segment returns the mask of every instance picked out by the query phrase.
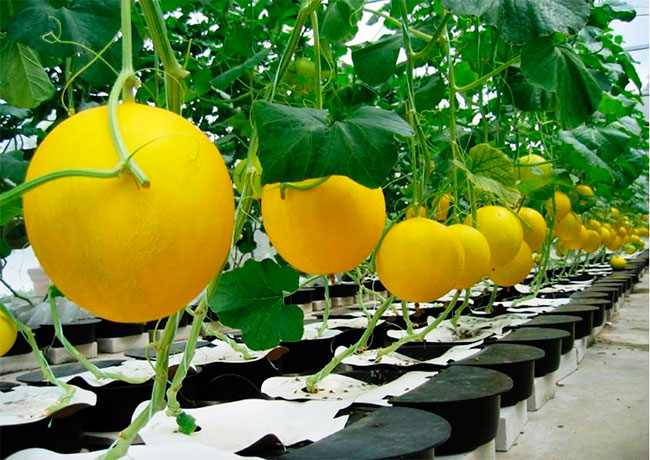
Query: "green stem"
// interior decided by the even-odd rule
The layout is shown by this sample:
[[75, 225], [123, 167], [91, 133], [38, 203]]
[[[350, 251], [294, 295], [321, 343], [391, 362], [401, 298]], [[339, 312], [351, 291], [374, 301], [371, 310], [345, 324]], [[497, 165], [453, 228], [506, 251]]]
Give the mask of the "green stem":
[[149, 403], [130, 425], [118, 434], [118, 438], [110, 447], [104, 455], [98, 457], [103, 460], [112, 460], [120, 458], [126, 455], [131, 444], [138, 433], [156, 413], [165, 408], [165, 390], [168, 378], [169, 353], [178, 325], [181, 313], [177, 312], [168, 317], [158, 349], [155, 368], [156, 374], [154, 378], [154, 382], [151, 399]]
[[315, 68], [315, 105], [316, 109], [322, 109], [323, 107], [321, 81], [322, 75], [320, 53], [321, 55], [318, 16], [316, 10], [313, 10], [310, 15], [313, 33]]
[[19, 197], [25, 193], [39, 186], [51, 181], [62, 178], [71, 177], [82, 177], [101, 178], [105, 179], [117, 177], [125, 167], [124, 163], [120, 163], [115, 168], [107, 170], [81, 169], [75, 169], [63, 170], [52, 172], [23, 183], [1, 194], [0, 195], [0, 206], [4, 205], [9, 202]]
[[401, 301], [402, 311], [402, 315], [404, 320], [406, 324], [407, 332], [408, 335], [413, 334], [413, 323], [410, 318], [408, 303], [404, 300]]
[[412, 331], [389, 346], [379, 349], [377, 353], [377, 362], [379, 362], [382, 356], [384, 356], [393, 352], [403, 345], [412, 341], [419, 341], [424, 340], [424, 338], [444, 321], [455, 306], [460, 294], [460, 290], [455, 293], [453, 298], [441, 314], [431, 323], [417, 333], [413, 333]]
[[433, 51], [439, 39], [444, 31], [447, 24], [452, 16], [450, 13], [446, 13], [432, 36], [423, 49], [413, 55], [414, 59], [426, 58], [431, 51]]
[[184, 89], [183, 80], [191, 74], [182, 67], [176, 59], [168, 37], [167, 31], [163, 15], [158, 0], [139, 0], [141, 5], [154, 47], [163, 65], [165, 72], [165, 85], [167, 109], [175, 113], [181, 113], [184, 96]]
[[451, 320], [452, 325], [455, 327], [457, 324], [464, 310], [465, 310], [469, 303], [470, 297], [470, 290], [469, 288], [465, 290], [465, 297], [463, 303], [456, 311], [452, 319]]
[[0, 312], [4, 314], [10, 321], [14, 323], [25, 339], [28, 343], [43, 375], [43, 378], [51, 384], [60, 388], [64, 391], [64, 395], [55, 403], [50, 406], [45, 410], [46, 414], [53, 414], [62, 408], [67, 406], [74, 395], [76, 390], [75, 387], [59, 380], [54, 374], [42, 352], [39, 348], [33, 332], [30, 327], [25, 324], [13, 315], [5, 306], [1, 301], [0, 304]]
[[322, 275], [313, 275], [308, 278], [299, 285], [298, 290], [312, 283], [316, 280], [322, 277]]
[[328, 321], [331, 309], [331, 300], [329, 290], [329, 281], [327, 277], [323, 276], [325, 282], [324, 287], [325, 306], [323, 314], [322, 324], [318, 331], [318, 337], [321, 337], [324, 331], [328, 329]]
[[222, 341], [227, 343], [232, 349], [240, 353], [245, 360], [250, 360], [251, 358], [248, 348], [237, 342], [231, 338], [226, 334], [213, 328], [209, 325], [205, 323], [202, 323], [203, 332], [208, 335], [211, 335]]
[[498, 285], [494, 284], [488, 304], [485, 309], [486, 313], [490, 314], [492, 311], [493, 304], [496, 298], [496, 297], [499, 287]]
[[[457, 139], [456, 114], [456, 91], [454, 62], [451, 53], [449, 34], [445, 25], [445, 34], [446, 40], [445, 42], [448, 64], [449, 94], [450, 140], [450, 145], [452, 152], [452, 158], [456, 161], [461, 162], [460, 150], [458, 146]], [[453, 220], [459, 222], [458, 212], [459, 204], [459, 200], [458, 167], [453, 167], [454, 202], [455, 206], [452, 208]]]
[[308, 377], [306, 383], [307, 391], [311, 393], [316, 393], [318, 390], [317, 386], [320, 381], [327, 376], [346, 358], [365, 346], [379, 320], [390, 305], [391, 305], [395, 297], [391, 296], [379, 307], [369, 322], [367, 327], [362, 336], [356, 343], [350, 346], [344, 351], [336, 356], [319, 372]]
[[[363, 7], [362, 10], [382, 18], [386, 21], [397, 27], [401, 27], [401, 21], [383, 12], [371, 9], [367, 7]], [[426, 40], [430, 42], [433, 38], [433, 36], [425, 33], [413, 28], [409, 28], [408, 31], [414, 36]]]
[[461, 93], [465, 93], [475, 88], [484, 84], [491, 78], [499, 74], [520, 60], [520, 56], [516, 56], [478, 79], [467, 85], [460, 87], [455, 87], [456, 91]]
[[296, 190], [305, 191], [319, 186], [326, 182], [331, 176], [325, 176], [309, 182], [307, 183], [297, 184], [299, 183], [284, 182], [280, 184], [280, 194], [282, 199], [286, 198], [285, 197], [287, 188]]
[[64, 335], [62, 325], [58, 313], [58, 309], [56, 303], [56, 299], [53, 294], [53, 286], [51, 286], [48, 292], [49, 301], [51, 314], [56, 336], [68, 353], [72, 356], [95, 377], [99, 379], [108, 379], [117, 380], [133, 384], [140, 384], [148, 380], [150, 377], [134, 378], [130, 378], [121, 373], [113, 373], [105, 372], [98, 368], [71, 344]]

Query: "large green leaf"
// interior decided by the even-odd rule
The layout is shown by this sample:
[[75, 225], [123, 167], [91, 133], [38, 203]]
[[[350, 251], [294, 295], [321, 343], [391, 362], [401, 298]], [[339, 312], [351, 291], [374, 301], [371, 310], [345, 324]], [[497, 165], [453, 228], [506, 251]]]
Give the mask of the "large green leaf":
[[354, 65], [355, 71], [361, 80], [370, 85], [378, 85], [382, 83], [392, 76], [395, 72], [400, 49], [402, 47], [403, 41], [401, 34], [384, 36], [376, 42], [367, 44], [363, 47], [352, 50], [352, 60]]
[[9, 37], [14, 40], [28, 45], [36, 50], [53, 56], [64, 57], [73, 55], [79, 48], [72, 44], [53, 43], [54, 38], [84, 45], [96, 51], [101, 50], [108, 42], [114, 38], [120, 26], [120, 0], [77, 0], [70, 2], [47, 0], [24, 0], [19, 13], [9, 18], [6, 27]]
[[41, 65], [35, 51], [24, 45], [6, 38], [0, 38], [0, 97], [15, 107], [28, 108], [33, 108], [54, 96], [55, 89], [49, 77]]
[[548, 35], [554, 32], [560, 32], [570, 34], [577, 32], [586, 24], [590, 13], [589, 3], [585, 0], [442, 0], [443, 6], [457, 14], [483, 16], [486, 22], [496, 27], [506, 40], [518, 43], [526, 43], [540, 36]]
[[301, 309], [295, 305], [284, 305], [284, 297], [298, 290], [299, 284], [299, 274], [289, 266], [280, 266], [271, 259], [265, 259], [260, 262], [250, 259], [242, 266], [223, 274], [216, 290], [209, 300], [209, 308], [217, 314], [224, 325], [241, 330], [243, 339], [247, 346], [254, 350], [264, 350], [277, 346], [280, 340], [295, 341], [302, 339], [304, 317]]
[[532, 85], [526, 80], [518, 69], [511, 69], [508, 74], [506, 81], [506, 85], [505, 94], [517, 109], [527, 112], [540, 111], [545, 111], [551, 108], [553, 101], [553, 94], [537, 86]]
[[558, 118], [563, 127], [570, 128], [580, 125], [598, 108], [602, 95], [602, 90], [576, 53], [567, 44], [556, 44], [550, 37], [543, 37], [524, 46], [521, 55], [521, 71], [529, 82], [557, 95]]
[[466, 165], [458, 162], [456, 164], [466, 173], [468, 178], [476, 188], [496, 196], [502, 200], [512, 204], [518, 199], [519, 195], [518, 191], [514, 188], [515, 180], [513, 163], [511, 159], [501, 151], [490, 146], [489, 144], [483, 143], [472, 147], [469, 152], [469, 160]]
[[577, 137], [573, 131], [562, 131], [559, 135], [561, 140], [570, 148], [568, 158], [566, 158], [572, 166], [584, 171], [589, 179], [598, 182], [611, 182], [614, 177], [614, 172], [610, 166], [582, 141], [587, 141], [583, 136], [582, 140]]
[[320, 33], [322, 38], [331, 42], [339, 42], [353, 38], [357, 30], [356, 24], [361, 17], [361, 8], [364, 2], [363, 0], [334, 0], [329, 2], [323, 17]]
[[592, 8], [589, 20], [589, 24], [598, 27], [602, 29], [607, 27], [611, 21], [616, 20], [628, 22], [632, 21], [636, 17], [636, 13], [635, 9], [626, 3], [618, 0], [608, 0], [597, 6]]
[[405, 121], [393, 112], [373, 107], [361, 106], [347, 116], [333, 120], [327, 110], [293, 107], [256, 100], [253, 109], [253, 118], [259, 132], [259, 155], [263, 168], [262, 183], [291, 182], [331, 175], [344, 175], [367, 187], [376, 188], [382, 185], [397, 159], [398, 148], [395, 136], [413, 136], [413, 131]]

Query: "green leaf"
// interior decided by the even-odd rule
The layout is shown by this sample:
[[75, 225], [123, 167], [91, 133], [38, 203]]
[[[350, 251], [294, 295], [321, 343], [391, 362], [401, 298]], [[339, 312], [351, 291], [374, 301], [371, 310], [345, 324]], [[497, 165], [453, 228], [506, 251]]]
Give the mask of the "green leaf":
[[332, 120], [328, 111], [308, 108], [296, 108], [257, 100], [253, 107], [253, 118], [259, 132], [259, 157], [263, 168], [262, 183], [291, 182], [331, 175], [344, 175], [367, 187], [376, 188], [382, 185], [397, 159], [398, 148], [395, 136], [405, 137], [414, 135], [411, 126], [393, 112], [373, 107], [361, 106], [340, 119]]
[[335, 0], [329, 2], [323, 18], [320, 33], [321, 38], [336, 43], [353, 38], [357, 30], [357, 22], [361, 17], [363, 0]]
[[483, 143], [472, 147], [469, 151], [470, 164], [468, 169], [476, 176], [487, 177], [497, 181], [506, 186], [511, 186], [515, 184], [515, 179], [513, 161], [505, 154], [502, 151], [492, 147], [489, 144]]
[[425, 78], [423, 84], [415, 90], [414, 98], [415, 100], [415, 105], [418, 111], [430, 110], [435, 109], [440, 102], [446, 95], [447, 88], [443, 79], [437, 75], [432, 75]]
[[76, 52], [80, 51], [78, 47], [72, 44], [53, 43], [53, 38], [82, 44], [96, 51], [101, 50], [108, 42], [114, 38], [120, 26], [120, 0], [76, 0], [72, 2], [68, 1], [36, 0], [24, 0], [24, 5], [19, 13], [9, 18], [6, 28], [9, 38], [25, 44], [38, 51], [57, 57], [64, 57], [71, 56]]
[[592, 150], [579, 139], [576, 137], [575, 132], [567, 131], [561, 131], [559, 134], [560, 139], [567, 145], [571, 147], [571, 154], [567, 159], [573, 166], [585, 172], [588, 178], [597, 182], [610, 182], [613, 180], [614, 172], [606, 162], [598, 156], [596, 152]]
[[15, 150], [4, 154], [0, 154], [0, 177], [3, 183], [7, 180], [11, 182], [15, 185], [21, 184], [24, 180], [29, 162], [23, 159], [23, 152], [19, 150]]
[[264, 350], [277, 346], [280, 341], [296, 341], [302, 339], [303, 329], [303, 312], [298, 306], [284, 304], [284, 297], [298, 290], [299, 284], [299, 273], [289, 266], [280, 266], [271, 259], [265, 259], [260, 262], [249, 259], [243, 266], [223, 274], [216, 290], [209, 300], [209, 308], [218, 315], [220, 320], [224, 325], [241, 330], [243, 339], [247, 346], [254, 350]]
[[468, 178], [476, 188], [496, 196], [502, 200], [512, 204], [519, 198], [519, 193], [514, 187], [515, 181], [513, 163], [509, 157], [499, 150], [492, 147], [488, 144], [483, 143], [472, 147], [469, 152], [469, 161], [467, 166], [459, 162], [455, 162], [456, 166], [466, 172]]
[[611, 115], [617, 119], [630, 115], [634, 107], [635, 103], [621, 95], [615, 96], [608, 93], [604, 93], [598, 110], [605, 115]]
[[602, 90], [576, 53], [565, 44], [556, 45], [550, 37], [543, 37], [523, 46], [521, 57], [521, 71], [529, 82], [557, 95], [558, 118], [563, 127], [570, 128], [580, 125], [598, 108], [602, 95]]
[[478, 73], [474, 71], [469, 63], [470, 62], [462, 61], [454, 66], [454, 70], [457, 86], [462, 87], [470, 84], [476, 81], [479, 77]]
[[55, 89], [49, 77], [41, 65], [36, 52], [23, 44], [17, 43], [7, 38], [0, 38], [0, 97], [13, 106], [23, 108], [34, 108], [43, 102], [52, 98], [55, 93]]
[[589, 4], [586, 0], [442, 0], [442, 5], [456, 14], [482, 16], [487, 23], [496, 27], [506, 40], [518, 43], [526, 43], [540, 36], [548, 35], [554, 32], [561, 32], [567, 34], [575, 33], [584, 27], [588, 20], [590, 11]]
[[633, 7], [623, 2], [616, 0], [609, 0], [598, 6], [592, 8], [589, 20], [589, 24], [603, 29], [607, 27], [611, 21], [616, 20], [627, 22], [633, 21], [636, 16], [636, 12]]
[[246, 60], [240, 64], [219, 75], [211, 81], [211, 85], [215, 88], [224, 90], [234, 83], [242, 74], [254, 69], [261, 63], [262, 63], [271, 50], [268, 49], [264, 49]]
[[526, 80], [518, 69], [513, 69], [508, 73], [505, 94], [514, 105], [518, 109], [526, 112], [543, 111], [549, 110], [552, 106], [554, 95], [550, 93], [542, 88], [532, 85]]
[[17, 198], [10, 201], [0, 205], [0, 226], [6, 225], [13, 221], [16, 216], [20, 216], [22, 213], [22, 203], [20, 198]]
[[370, 85], [378, 85], [382, 83], [392, 76], [395, 72], [400, 49], [403, 43], [402, 35], [398, 34], [394, 35], [385, 36], [376, 42], [368, 44], [361, 48], [354, 49], [352, 52], [352, 59], [355, 71], [361, 80]]

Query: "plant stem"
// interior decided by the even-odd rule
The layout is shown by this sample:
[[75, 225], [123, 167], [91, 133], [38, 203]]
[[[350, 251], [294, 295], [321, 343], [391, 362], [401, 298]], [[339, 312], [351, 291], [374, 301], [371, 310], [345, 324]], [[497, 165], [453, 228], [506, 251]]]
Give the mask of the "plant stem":
[[459, 297], [460, 290], [455, 292], [455, 294], [451, 301], [440, 315], [431, 323], [417, 333], [413, 333], [412, 331], [389, 346], [379, 349], [377, 353], [377, 361], [378, 363], [382, 356], [389, 354], [393, 352], [406, 343], [418, 340], [422, 340], [445, 320], [451, 311], [455, 306]]
[[490, 314], [492, 311], [493, 304], [496, 298], [497, 293], [499, 288], [499, 286], [495, 284], [493, 284], [493, 288], [491, 294], [488, 304], [485, 309], [486, 313]]
[[139, 0], [141, 5], [154, 47], [163, 65], [165, 72], [165, 81], [166, 101], [167, 109], [175, 113], [181, 114], [184, 95], [184, 87], [183, 80], [191, 74], [181, 66], [174, 56], [174, 51], [170, 44], [164, 19], [158, 0]]
[[120, 458], [126, 455], [133, 440], [138, 433], [156, 413], [165, 408], [165, 389], [168, 378], [168, 372], [169, 354], [173, 339], [177, 329], [181, 313], [177, 312], [169, 317], [165, 326], [158, 349], [155, 368], [156, 372], [152, 393], [152, 397], [146, 408], [142, 411], [130, 425], [119, 433], [118, 438], [110, 447], [105, 454], [98, 458], [105, 460], [111, 460]]
[[136, 83], [135, 74], [133, 69], [132, 60], [131, 23], [131, 0], [121, 0], [121, 28], [123, 37], [122, 40], [122, 68], [113, 86], [109, 95], [108, 107], [109, 113], [109, 125], [112, 139], [121, 161], [126, 164], [140, 186], [146, 188], [151, 185], [147, 177], [135, 161], [133, 161], [121, 133], [118, 120], [118, 108], [120, 91], [124, 90], [124, 101], [128, 102], [133, 100], [131, 92]]
[[71, 177], [86, 177], [107, 179], [118, 177], [126, 165], [122, 162], [114, 168], [107, 170], [81, 169], [77, 169], [61, 170], [52, 172], [23, 183], [1, 194], [0, 195], [0, 206], [4, 205], [9, 202], [19, 197], [25, 193], [39, 186], [51, 181], [62, 178]]
[[377, 323], [383, 314], [392, 303], [395, 297], [391, 296], [379, 307], [369, 322], [367, 327], [362, 336], [356, 343], [350, 346], [341, 353], [337, 355], [319, 372], [308, 377], [306, 383], [307, 391], [311, 393], [316, 393], [318, 390], [317, 386], [320, 381], [327, 376], [346, 358], [365, 346], [373, 331]]
[[465, 290], [465, 295], [463, 303], [456, 311], [454, 314], [453, 318], [451, 320], [452, 325], [455, 327], [457, 324], [464, 310], [465, 310], [469, 303], [470, 297], [470, 290], [469, 288]]
[[149, 377], [135, 378], [129, 378], [121, 373], [111, 373], [105, 372], [98, 368], [71, 344], [64, 335], [62, 325], [58, 313], [58, 309], [56, 303], [56, 299], [53, 295], [53, 287], [51, 286], [48, 293], [51, 314], [56, 336], [69, 354], [73, 357], [95, 377], [102, 379], [112, 379], [134, 384], [139, 384], [149, 380]]
[[402, 315], [404, 320], [406, 324], [407, 332], [407, 334], [413, 334], [413, 323], [410, 318], [408, 303], [404, 300], [401, 301], [402, 311]]
[[328, 321], [331, 309], [331, 300], [329, 290], [329, 281], [327, 276], [323, 276], [325, 282], [324, 287], [325, 307], [323, 313], [323, 317], [322, 324], [318, 331], [318, 337], [321, 337], [324, 332], [328, 329]]
[[237, 342], [231, 338], [226, 334], [213, 328], [206, 323], [202, 323], [202, 327], [205, 334], [214, 336], [218, 339], [222, 341], [227, 343], [232, 349], [240, 353], [245, 360], [250, 360], [251, 358], [248, 348]]
[[467, 85], [460, 87], [455, 87], [456, 91], [461, 93], [465, 93], [477, 87], [482, 85], [487, 82], [491, 78], [499, 74], [520, 60], [520, 56], [516, 56], [478, 79]]
[[[389, 14], [366, 7], [363, 7], [362, 10], [364, 11], [383, 18], [386, 21], [397, 27], [401, 27], [401, 21], [389, 15]], [[408, 31], [416, 37], [430, 41], [434, 38], [433, 36], [425, 33], [413, 28], [409, 28]]]
[[322, 109], [323, 107], [321, 81], [322, 75], [320, 53], [321, 55], [320, 46], [319, 25], [317, 11], [313, 10], [310, 15], [313, 33], [315, 68], [315, 109]]
[[0, 303], [0, 312], [4, 314], [10, 321], [14, 323], [25, 339], [28, 343], [43, 375], [43, 378], [51, 384], [60, 388], [64, 391], [64, 395], [55, 403], [48, 407], [45, 411], [48, 415], [56, 412], [60, 409], [67, 406], [74, 395], [76, 390], [75, 387], [59, 380], [54, 374], [42, 352], [39, 348], [33, 332], [30, 327], [25, 324], [13, 315], [1, 301]]
[[[461, 156], [457, 141], [456, 112], [456, 89], [454, 64], [451, 53], [451, 48], [449, 34], [445, 25], [445, 35], [446, 39], [445, 43], [447, 55], [448, 67], [449, 91], [449, 110], [450, 124], [449, 128], [450, 132], [450, 147], [452, 151], [452, 158], [456, 161], [461, 162]], [[452, 214], [455, 222], [459, 222], [458, 212], [459, 202], [458, 168], [454, 166], [453, 170], [454, 202], [455, 205], [452, 210]], [[476, 226], [476, 222], [473, 219], [473, 226]]]
[[[446, 13], [437, 28], [433, 35], [427, 43], [423, 49], [413, 55], [414, 59], [426, 58], [429, 53], [434, 49], [440, 37], [445, 30], [445, 28], [452, 16], [450, 13]], [[409, 33], [411, 30], [409, 28]]]

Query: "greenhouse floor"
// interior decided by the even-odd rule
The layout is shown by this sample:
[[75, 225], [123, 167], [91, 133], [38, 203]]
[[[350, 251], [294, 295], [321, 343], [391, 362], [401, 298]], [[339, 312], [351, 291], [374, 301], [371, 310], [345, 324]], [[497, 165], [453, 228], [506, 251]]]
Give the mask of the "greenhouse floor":
[[529, 412], [529, 421], [519, 438], [508, 453], [497, 453], [497, 460], [567, 459], [647, 459], [649, 455], [648, 396], [649, 383], [648, 352], [649, 335], [648, 322], [649, 311], [648, 278], [647, 273], [635, 287], [630, 298], [598, 337], [596, 344], [589, 348], [577, 371], [560, 382], [554, 399], [536, 412]]

